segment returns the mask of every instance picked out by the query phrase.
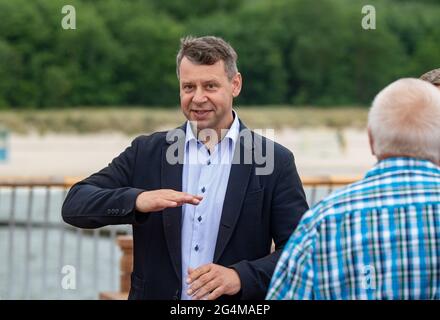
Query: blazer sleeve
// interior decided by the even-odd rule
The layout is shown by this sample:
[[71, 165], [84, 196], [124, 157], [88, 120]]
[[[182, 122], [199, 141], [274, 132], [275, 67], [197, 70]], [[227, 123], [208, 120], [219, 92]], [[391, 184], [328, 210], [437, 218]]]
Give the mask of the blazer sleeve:
[[237, 271], [240, 277], [242, 289], [240, 298], [245, 300], [254, 299], [264, 299], [268, 289], [271, 278], [283, 248], [286, 243], [298, 224], [304, 212], [308, 211], [308, 206], [302, 184], [296, 169], [294, 161], [293, 154], [289, 151], [287, 158], [281, 163], [273, 191], [271, 209], [271, 231], [273, 240], [275, 244], [275, 251], [265, 257], [252, 261], [241, 261], [231, 266]]
[[138, 195], [145, 190], [131, 187], [133, 174], [136, 163], [136, 158], [139, 146], [139, 137], [132, 141], [131, 145], [117, 157], [105, 168], [85, 179], [75, 184], [69, 191], [64, 201], [62, 208], [62, 217], [65, 222], [76, 227], [85, 228], [98, 228], [106, 225], [127, 224], [137, 223], [142, 217], [135, 212], [135, 202]]

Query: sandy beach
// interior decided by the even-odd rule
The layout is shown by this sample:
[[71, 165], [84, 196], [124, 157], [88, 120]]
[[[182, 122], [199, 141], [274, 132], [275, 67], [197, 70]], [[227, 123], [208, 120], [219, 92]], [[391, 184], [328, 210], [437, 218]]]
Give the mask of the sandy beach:
[[[129, 145], [136, 135], [130, 136], [118, 133], [101, 133], [82, 135], [54, 134], [40, 135], [36, 134], [24, 135], [11, 134], [7, 140], [8, 158], [4, 161], [0, 161], [0, 176], [7, 177], [13, 176], [44, 177], [86, 176], [106, 166], [109, 162]], [[364, 130], [346, 128], [339, 131], [327, 128], [287, 129], [275, 130], [274, 140], [285, 146], [294, 153], [300, 176], [344, 175], [361, 175], [376, 162], [369, 150], [367, 136]]]

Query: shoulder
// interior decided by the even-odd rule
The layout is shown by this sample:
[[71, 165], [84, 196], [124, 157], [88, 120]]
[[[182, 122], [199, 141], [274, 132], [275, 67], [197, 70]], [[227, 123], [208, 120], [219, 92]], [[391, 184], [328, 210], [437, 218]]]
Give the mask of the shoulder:
[[317, 228], [322, 224], [330, 221], [334, 222], [342, 223], [342, 221], [352, 213], [354, 208], [362, 208], [364, 194], [365, 178], [356, 182], [343, 187], [334, 191], [319, 202], [305, 214], [303, 218], [310, 229]]

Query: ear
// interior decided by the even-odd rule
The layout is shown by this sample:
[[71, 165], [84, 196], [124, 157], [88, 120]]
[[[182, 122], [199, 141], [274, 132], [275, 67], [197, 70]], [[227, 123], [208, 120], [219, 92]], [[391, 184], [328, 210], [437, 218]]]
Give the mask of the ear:
[[232, 84], [232, 94], [235, 99], [239, 94], [240, 94], [242, 86], [242, 78], [240, 73], [238, 71], [237, 73], [233, 78], [231, 82]]
[[368, 133], [369, 143], [371, 152], [373, 156], [375, 156], [374, 145], [374, 139], [372, 134], [371, 131], [370, 127], [367, 128]]

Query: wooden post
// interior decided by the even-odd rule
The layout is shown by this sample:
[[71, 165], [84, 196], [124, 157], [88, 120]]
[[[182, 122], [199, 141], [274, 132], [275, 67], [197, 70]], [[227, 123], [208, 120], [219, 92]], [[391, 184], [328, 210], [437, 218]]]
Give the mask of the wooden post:
[[126, 300], [130, 289], [131, 281], [131, 274], [133, 267], [133, 240], [131, 235], [127, 235], [123, 236], [117, 236], [117, 243], [121, 250], [122, 254], [120, 261], [120, 292], [101, 292], [99, 295], [99, 299], [104, 300]]
[[122, 256], [120, 262], [120, 291], [129, 293], [131, 282], [131, 273], [133, 269], [133, 241], [132, 236], [120, 236], [117, 238], [117, 242], [122, 252]]

